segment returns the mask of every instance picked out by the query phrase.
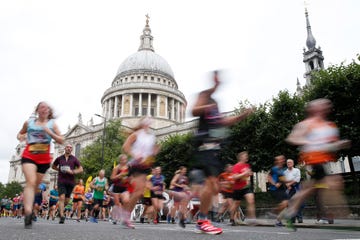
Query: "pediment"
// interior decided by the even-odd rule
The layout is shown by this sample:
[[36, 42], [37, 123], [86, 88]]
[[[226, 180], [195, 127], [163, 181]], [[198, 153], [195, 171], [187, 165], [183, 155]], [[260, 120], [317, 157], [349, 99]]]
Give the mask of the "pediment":
[[82, 124], [79, 124], [79, 123], [74, 126], [65, 134], [65, 138], [70, 138], [75, 137], [92, 132], [92, 130], [88, 127]]

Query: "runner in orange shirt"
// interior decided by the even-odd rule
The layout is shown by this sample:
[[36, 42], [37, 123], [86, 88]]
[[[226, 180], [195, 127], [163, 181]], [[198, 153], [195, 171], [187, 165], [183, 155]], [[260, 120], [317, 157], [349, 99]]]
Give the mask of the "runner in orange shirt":
[[85, 190], [82, 179], [79, 179], [78, 184], [74, 187], [73, 192], [73, 201], [72, 212], [72, 216], [75, 212], [76, 210], [77, 214], [77, 218], [76, 221], [79, 222], [80, 222], [81, 216], [81, 212], [83, 200], [84, 198]]
[[223, 215], [226, 211], [230, 209], [233, 204], [233, 187], [234, 181], [232, 175], [233, 175], [232, 170], [233, 165], [228, 163], [225, 167], [225, 171], [218, 176], [218, 178], [220, 189], [220, 193], [221, 193], [224, 200], [218, 212], [217, 219], [220, 223], [220, 221], [224, 221], [223, 216]]
[[[317, 99], [308, 103], [306, 110], [308, 115], [306, 119], [296, 125], [286, 140], [288, 143], [300, 146], [300, 161], [304, 162], [307, 167], [311, 169], [311, 180], [297, 193], [293, 197], [290, 202], [286, 216], [288, 219], [288, 226], [294, 228], [291, 221], [291, 217], [295, 216], [303, 201], [312, 194], [322, 194], [326, 191], [332, 195], [325, 199], [333, 203], [342, 199], [343, 182], [341, 175], [329, 175], [326, 171], [325, 164], [331, 161], [336, 161], [336, 151], [341, 149], [350, 147], [350, 140], [339, 140], [339, 131], [335, 123], [327, 120], [327, 117], [331, 110], [332, 106], [331, 101], [327, 99]], [[342, 214], [346, 214], [344, 210]]]

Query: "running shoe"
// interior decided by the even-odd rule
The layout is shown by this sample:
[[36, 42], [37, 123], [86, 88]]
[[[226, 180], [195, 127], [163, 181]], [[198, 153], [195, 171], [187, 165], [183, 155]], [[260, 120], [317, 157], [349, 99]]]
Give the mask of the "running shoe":
[[98, 223], [97, 219], [93, 217], [90, 217], [89, 221], [93, 223]]
[[287, 219], [287, 222], [286, 227], [292, 230], [293, 231], [297, 231], [297, 229], [292, 220], [291, 219]]
[[318, 224], [328, 224], [329, 223], [328, 220], [324, 219], [318, 219], [320, 220], [316, 220], [315, 223]]
[[65, 220], [65, 216], [61, 216], [60, 219], [59, 224], [64, 224]]
[[32, 227], [32, 218], [33, 218], [32, 214], [28, 214], [30, 215], [26, 215], [24, 219], [25, 229], [31, 229]]
[[199, 233], [202, 233], [214, 235], [221, 234], [223, 232], [222, 229], [217, 227], [213, 226], [209, 220], [198, 220], [196, 225], [195, 227], [195, 231]]
[[181, 228], [185, 228], [185, 220], [184, 219], [180, 219], [179, 221], [179, 225]]
[[133, 229], [136, 227], [131, 223], [131, 221], [130, 220], [126, 220], [122, 221], [122, 224], [120, 224], [124, 227], [122, 228]]
[[275, 224], [276, 227], [284, 227], [285, 226], [281, 221], [277, 221]]

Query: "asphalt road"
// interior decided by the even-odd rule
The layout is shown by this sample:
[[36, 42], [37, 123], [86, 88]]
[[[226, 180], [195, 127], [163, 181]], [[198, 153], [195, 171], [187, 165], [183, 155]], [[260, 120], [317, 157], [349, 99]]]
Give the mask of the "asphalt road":
[[154, 239], [159, 240], [179, 240], [202, 239], [245, 240], [249, 239], [256, 240], [301, 240], [308, 239], [321, 240], [360, 239], [360, 231], [334, 229], [308, 228], [299, 228], [295, 233], [286, 228], [281, 228], [270, 226], [230, 226], [227, 224], [219, 224], [224, 230], [223, 234], [214, 236], [205, 234], [199, 234], [194, 232], [195, 224], [188, 224], [185, 229], [180, 228], [177, 224], [171, 224], [161, 223], [156, 225], [135, 223], [135, 229], [124, 229], [119, 225], [114, 225], [109, 222], [92, 223], [83, 221], [79, 223], [72, 220], [66, 220], [65, 224], [58, 224], [58, 221], [49, 221], [41, 219], [33, 225], [33, 229], [24, 229], [23, 219], [4, 218], [0, 218], [0, 240], [40, 240], [44, 239], [49, 240], [61, 239], [74, 240], [90, 240], [94, 239], [105, 240], [150, 240]]

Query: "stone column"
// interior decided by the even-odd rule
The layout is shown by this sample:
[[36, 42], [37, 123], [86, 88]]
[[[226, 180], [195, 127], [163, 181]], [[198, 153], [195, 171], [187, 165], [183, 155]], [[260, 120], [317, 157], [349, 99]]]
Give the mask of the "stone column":
[[158, 117], [160, 113], [160, 100], [159, 95], [156, 95], [156, 117]]
[[169, 119], [167, 115], [168, 113], [168, 106], [169, 98], [167, 97], [165, 97], [165, 118], [168, 119]]
[[181, 115], [180, 106], [180, 102], [178, 101], [176, 102], [177, 106], [177, 117], [176, 121], [179, 122], [181, 122], [181, 118], [180, 113]]
[[114, 109], [114, 118], [117, 118], [118, 116], [118, 96], [113, 97], [115, 98]]
[[109, 100], [106, 100], [106, 112], [104, 116], [106, 119], [109, 119]]
[[106, 103], [105, 100], [102, 104], [102, 116], [106, 116]]
[[121, 118], [124, 114], [124, 97], [123, 96], [125, 95], [121, 95], [121, 103], [122, 105], [121, 110], [121, 114], [120, 112], [121, 116], [120, 114]]
[[133, 112], [133, 94], [131, 94], [130, 97], [130, 116], [132, 116]]
[[171, 108], [172, 106], [171, 113], [171, 120], [176, 120], [175, 117], [175, 99], [173, 98], [171, 98]]
[[113, 117], [112, 106], [113, 99], [111, 98], [110, 97], [108, 104], [109, 105], [108, 108], [108, 115], [109, 113], [108, 118], [109, 119], [111, 119]]
[[151, 116], [151, 95], [152, 94], [148, 93], [148, 106], [147, 110], [148, 114], [146, 115]]
[[139, 93], [139, 111], [138, 116], [142, 116], [142, 93]]

